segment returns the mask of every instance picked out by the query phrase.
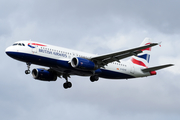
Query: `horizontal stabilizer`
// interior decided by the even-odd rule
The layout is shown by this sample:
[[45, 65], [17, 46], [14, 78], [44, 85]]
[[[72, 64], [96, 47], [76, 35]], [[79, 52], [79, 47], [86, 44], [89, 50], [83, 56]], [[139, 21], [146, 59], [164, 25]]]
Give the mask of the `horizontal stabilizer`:
[[173, 64], [166, 64], [168, 65], [163, 65], [149, 68], [143, 69], [141, 70], [144, 72], [149, 72], [158, 70], [168, 67], [175, 65]]

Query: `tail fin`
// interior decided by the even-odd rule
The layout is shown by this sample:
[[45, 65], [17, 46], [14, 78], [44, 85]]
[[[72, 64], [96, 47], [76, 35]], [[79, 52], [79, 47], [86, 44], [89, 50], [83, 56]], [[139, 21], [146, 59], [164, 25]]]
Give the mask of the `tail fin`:
[[[142, 52], [143, 53], [141, 53], [136, 56], [132, 56], [131, 58], [131, 62], [134, 64], [135, 64], [148, 68], [148, 65], [150, 60], [150, 56], [151, 48], [145, 48], [147, 49], [143, 49]], [[151, 43], [151, 39], [149, 38], [145, 38], [141, 44], [140, 46], [142, 46], [147, 45]]]

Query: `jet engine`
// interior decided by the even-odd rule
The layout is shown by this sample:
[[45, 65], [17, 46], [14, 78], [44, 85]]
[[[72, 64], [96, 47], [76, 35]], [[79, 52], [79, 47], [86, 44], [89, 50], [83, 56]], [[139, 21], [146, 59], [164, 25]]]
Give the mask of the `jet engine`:
[[87, 59], [78, 57], [73, 57], [75, 58], [72, 58], [71, 62], [71, 66], [74, 68], [81, 70], [87, 70], [85, 71], [94, 70], [98, 69], [98, 66], [93, 62]]
[[54, 73], [50, 71], [45, 69], [41, 69], [37, 68], [38, 69], [34, 69], [33, 68], [32, 73], [33, 78], [38, 80], [45, 81], [56, 81], [57, 79], [57, 75]]

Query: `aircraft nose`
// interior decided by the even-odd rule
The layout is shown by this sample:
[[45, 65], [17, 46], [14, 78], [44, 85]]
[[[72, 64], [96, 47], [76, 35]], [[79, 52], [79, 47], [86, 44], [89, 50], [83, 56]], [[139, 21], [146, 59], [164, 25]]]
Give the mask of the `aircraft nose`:
[[10, 47], [6, 48], [5, 52], [8, 56], [12, 57], [13, 56], [12, 51], [13, 53], [11, 45]]
[[6, 51], [7, 56], [8, 55], [10, 50], [9, 49], [9, 48], [10, 47], [6, 48], [5, 53]]
[[19, 51], [17, 47], [11, 46], [7, 48], [6, 49], [5, 51], [8, 56], [14, 59], [19, 60], [23, 60], [25, 57], [25, 55], [19, 52], [17, 51]]

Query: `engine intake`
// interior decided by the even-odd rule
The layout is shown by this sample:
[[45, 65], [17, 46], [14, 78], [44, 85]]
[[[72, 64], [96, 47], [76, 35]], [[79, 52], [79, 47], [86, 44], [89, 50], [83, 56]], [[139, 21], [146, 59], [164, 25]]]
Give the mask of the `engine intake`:
[[56, 81], [57, 79], [57, 75], [56, 74], [45, 69], [41, 69], [37, 68], [38, 69], [34, 69], [33, 68], [32, 73], [33, 78], [38, 80], [45, 81]]
[[93, 70], [99, 69], [98, 68], [98, 66], [93, 62], [87, 59], [78, 57], [73, 57], [75, 58], [72, 58], [71, 62], [71, 66], [74, 68], [82, 70], [88, 70], [86, 71]]

